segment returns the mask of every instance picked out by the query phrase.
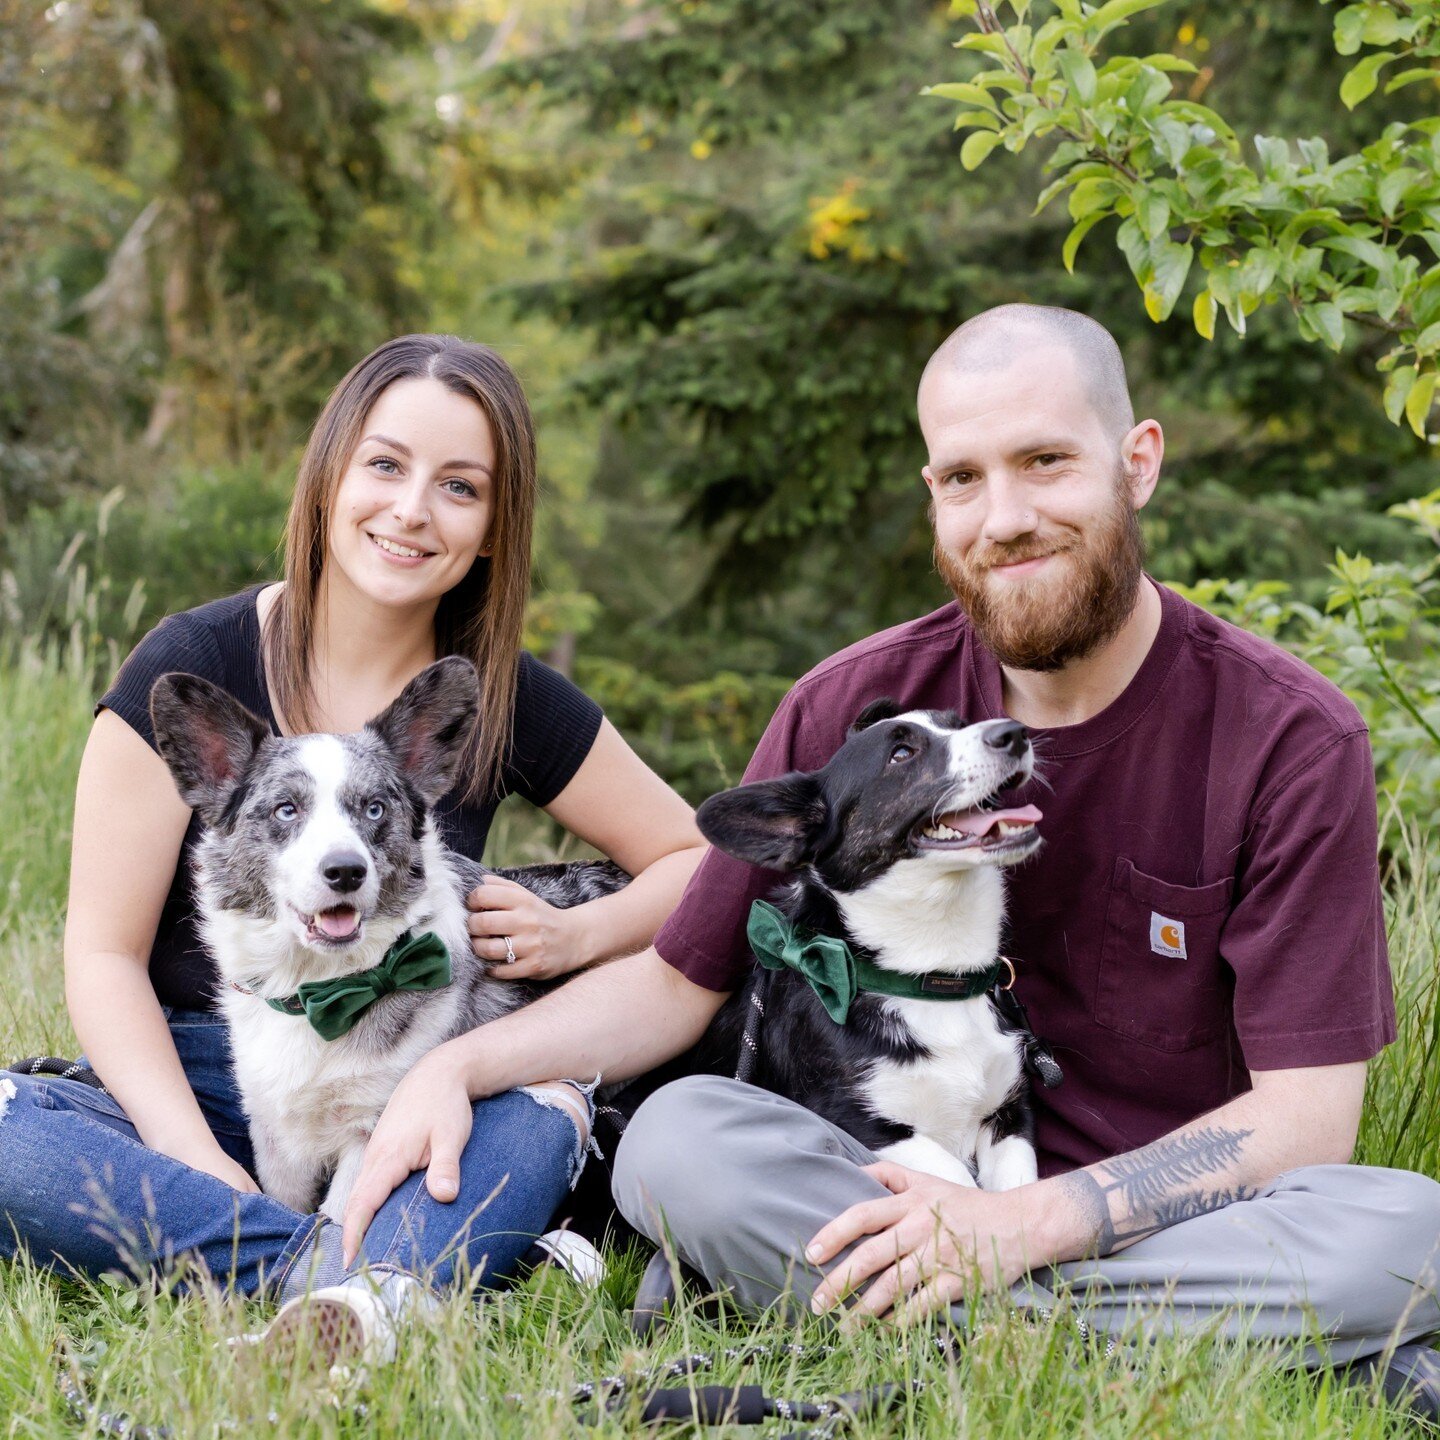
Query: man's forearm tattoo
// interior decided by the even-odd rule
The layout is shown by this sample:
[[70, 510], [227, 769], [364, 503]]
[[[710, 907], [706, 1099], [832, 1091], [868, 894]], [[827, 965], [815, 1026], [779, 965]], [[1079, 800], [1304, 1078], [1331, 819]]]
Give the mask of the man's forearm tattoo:
[[1209, 1126], [1164, 1138], [1141, 1149], [1112, 1158], [1089, 1170], [1079, 1170], [1064, 1177], [1064, 1185], [1093, 1239], [1086, 1253], [1105, 1256], [1127, 1243], [1238, 1201], [1254, 1198], [1258, 1190], [1237, 1182], [1234, 1173], [1251, 1130]]

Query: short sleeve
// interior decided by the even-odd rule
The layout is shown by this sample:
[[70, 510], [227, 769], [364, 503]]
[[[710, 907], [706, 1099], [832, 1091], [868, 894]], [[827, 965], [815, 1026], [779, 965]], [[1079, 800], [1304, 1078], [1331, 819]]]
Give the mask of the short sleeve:
[[1247, 1068], [1262, 1070], [1347, 1063], [1371, 1058], [1396, 1037], [1394, 999], [1386, 945], [1377, 856], [1377, 809], [1373, 766], [1367, 736], [1362, 732], [1343, 736], [1299, 766], [1256, 806], [1233, 909], [1221, 934], [1221, 952], [1235, 974], [1234, 1021]]
[[149, 709], [150, 690], [161, 675], [173, 672], [197, 675], [227, 689], [225, 668], [220, 649], [209, 627], [189, 613], [178, 613], [163, 620], [142, 639], [122, 665], [113, 682], [94, 707], [96, 716], [103, 709], [112, 710], [154, 749], [156, 745]]
[[571, 780], [593, 746], [603, 718], [602, 708], [569, 680], [525, 651], [521, 655], [517, 684], [512, 742], [505, 768], [506, 790], [542, 807], [554, 800]]
[[[768, 894], [785, 878], [777, 873], [744, 863], [713, 848], [708, 851], [687, 886], [678, 906], [655, 937], [654, 945], [661, 957], [693, 983], [717, 991], [732, 991], [742, 982], [752, 962], [744, 930], [753, 901]], [[775, 778], [799, 769], [815, 768], [807, 764], [810, 748], [799, 689], [792, 689], [778, 706], [744, 774], [745, 783]]]

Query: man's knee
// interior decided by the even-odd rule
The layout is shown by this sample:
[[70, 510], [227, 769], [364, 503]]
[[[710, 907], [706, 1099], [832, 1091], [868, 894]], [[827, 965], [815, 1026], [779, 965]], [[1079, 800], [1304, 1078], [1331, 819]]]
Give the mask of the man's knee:
[[[1283, 1188], [1307, 1190], [1328, 1200], [1323, 1226], [1316, 1216], [1316, 1228], [1328, 1231], [1328, 1243], [1313, 1246], [1304, 1265], [1306, 1298], [1323, 1321], [1364, 1316], [1372, 1323], [1388, 1326], [1403, 1318], [1414, 1328], [1429, 1330], [1440, 1320], [1435, 1303], [1440, 1283], [1440, 1183], [1417, 1172], [1355, 1165], [1319, 1166], [1290, 1173]], [[1305, 1235], [1306, 1249], [1321, 1237]]]
[[658, 1216], [675, 1226], [705, 1225], [708, 1219], [732, 1213], [735, 1192], [748, 1186], [743, 1126], [733, 1124], [737, 1110], [745, 1108], [747, 1087], [721, 1076], [691, 1076], [664, 1085], [642, 1104], [628, 1125], [617, 1150], [613, 1174], [613, 1195], [618, 1208], [631, 1224], [658, 1241]]

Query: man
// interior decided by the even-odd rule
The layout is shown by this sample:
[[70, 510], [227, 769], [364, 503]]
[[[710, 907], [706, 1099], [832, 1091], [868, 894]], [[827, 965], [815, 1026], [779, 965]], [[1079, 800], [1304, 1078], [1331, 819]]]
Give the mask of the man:
[[[1164, 438], [1155, 420], [1134, 421], [1119, 349], [1099, 324], [1066, 310], [1007, 305], [969, 320], [932, 357], [918, 389], [939, 567], [958, 603], [851, 647], [806, 675], [779, 707], [746, 775], [751, 780], [823, 765], [865, 703], [886, 694], [906, 706], [954, 708], [971, 719], [1011, 715], [1034, 730], [1046, 777], [1044, 851], [1011, 875], [1011, 953], [1020, 959], [1019, 993], [1065, 1069], [1065, 1084], [1038, 1097], [1039, 1183], [989, 1194], [882, 1162], [821, 1119], [777, 1097], [731, 1081], [697, 1077], [662, 1089], [638, 1111], [616, 1157], [615, 1198], [629, 1220], [656, 1239], [666, 1230], [683, 1259], [757, 1309], [788, 1295], [824, 1310], [853, 1290], [858, 1312], [928, 1311], [962, 1299], [974, 1271], [1032, 1301], [1059, 1277], [1093, 1302], [1096, 1323], [1113, 1330], [1163, 1299], [1162, 1323], [1193, 1327], [1243, 1303], [1251, 1335], [1326, 1335], [1330, 1361], [1353, 1361], [1440, 1330], [1435, 1285], [1440, 1186], [1421, 1176], [1351, 1166], [1368, 1060], [1395, 1036], [1377, 871], [1374, 778], [1364, 725], [1344, 695], [1290, 656], [1203, 613], [1145, 577], [1137, 516], [1159, 480]], [[386, 1112], [350, 1230], [389, 1183], [428, 1158], [448, 1164], [464, 1137], [465, 1097], [560, 1074], [634, 1075], [690, 1044], [746, 973], [745, 915], [775, 879], [712, 851], [652, 950], [600, 970], [453, 1047], [392, 1101], [434, 1118], [409, 1122]], [[1418, 1345], [1406, 1363], [1423, 1384], [1428, 1361]]]

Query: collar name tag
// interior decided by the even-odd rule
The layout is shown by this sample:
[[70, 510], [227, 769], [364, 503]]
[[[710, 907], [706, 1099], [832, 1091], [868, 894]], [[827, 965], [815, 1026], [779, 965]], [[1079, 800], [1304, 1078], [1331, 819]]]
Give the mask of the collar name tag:
[[1166, 957], [1177, 958], [1187, 958], [1184, 923], [1152, 911], [1150, 918], [1150, 947], [1153, 953]]

